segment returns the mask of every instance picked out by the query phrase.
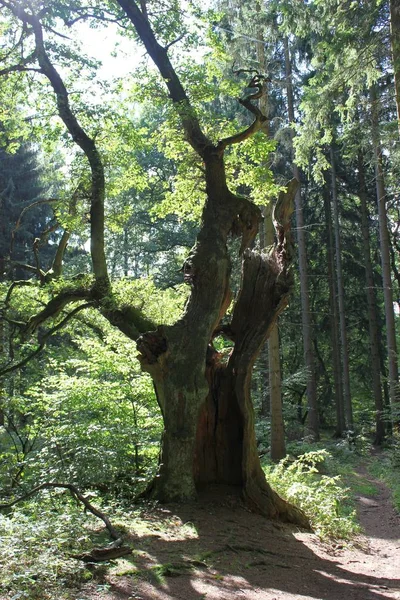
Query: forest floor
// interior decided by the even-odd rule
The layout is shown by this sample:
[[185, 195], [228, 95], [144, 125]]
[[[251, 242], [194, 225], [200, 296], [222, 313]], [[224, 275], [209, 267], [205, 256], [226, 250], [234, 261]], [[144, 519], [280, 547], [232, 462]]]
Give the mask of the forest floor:
[[354, 474], [360, 483], [356, 497], [357, 512], [363, 533], [350, 543], [321, 542], [316, 535], [268, 521], [260, 516], [247, 512], [232, 494], [183, 507], [171, 505], [141, 514], [140, 527], [126, 540], [135, 549], [131, 557], [119, 559], [109, 567], [97, 567], [92, 581], [82, 587], [74, 599], [79, 600], [268, 600], [365, 600], [400, 599], [400, 516], [394, 511], [389, 491], [383, 483], [372, 477], [364, 466], [360, 466]]

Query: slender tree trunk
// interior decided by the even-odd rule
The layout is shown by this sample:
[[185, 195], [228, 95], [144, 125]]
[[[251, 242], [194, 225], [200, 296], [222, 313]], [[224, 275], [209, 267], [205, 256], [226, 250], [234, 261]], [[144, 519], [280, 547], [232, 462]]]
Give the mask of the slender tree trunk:
[[380, 373], [380, 366], [379, 343], [377, 309], [376, 298], [371, 257], [370, 239], [368, 219], [367, 194], [364, 163], [362, 154], [359, 151], [358, 158], [358, 172], [359, 194], [361, 206], [361, 224], [363, 240], [364, 259], [366, 282], [366, 290], [368, 311], [369, 331], [372, 383], [375, 408], [375, 437], [374, 444], [381, 445], [384, 439], [385, 433], [385, 427], [383, 417], [383, 400]]
[[344, 290], [343, 271], [342, 273], [341, 243], [338, 200], [336, 177], [336, 173], [335, 158], [332, 146], [330, 150], [332, 183], [332, 199], [334, 223], [335, 249], [339, 313], [340, 332], [342, 356], [342, 371], [343, 391], [346, 425], [348, 430], [353, 430], [353, 416], [350, 384], [348, 340], [345, 313]]
[[393, 65], [395, 88], [395, 96], [396, 100], [397, 114], [399, 132], [400, 134], [400, 0], [389, 0], [390, 12], [390, 36]]
[[335, 396], [336, 418], [336, 424], [335, 437], [342, 437], [345, 430], [344, 405], [341, 373], [341, 369], [339, 333], [339, 322], [337, 300], [335, 269], [335, 261], [334, 240], [332, 222], [331, 202], [328, 184], [326, 180], [324, 187], [324, 205], [326, 226], [327, 238], [327, 252], [328, 274], [330, 317], [330, 326], [332, 353], [333, 372]]
[[[298, 248], [302, 317], [302, 324], [304, 351], [304, 358], [307, 371], [307, 377], [308, 429], [310, 434], [315, 440], [319, 440], [319, 423], [315, 363], [312, 339], [313, 337], [313, 330], [309, 296], [308, 271], [302, 201], [301, 191], [299, 187], [296, 195], [295, 202], [296, 225]], [[295, 121], [292, 79], [292, 69], [287, 36], [284, 40], [285, 60], [286, 80], [289, 123], [294, 123]], [[300, 173], [297, 165], [293, 163], [293, 175], [300, 182]]]
[[[270, 411], [271, 432], [270, 445], [270, 456], [273, 461], [278, 461], [286, 456], [285, 434], [284, 425], [282, 399], [281, 389], [282, 385], [281, 377], [280, 350], [278, 319], [271, 327], [268, 342], [269, 383]], [[265, 215], [265, 239], [267, 248], [273, 246], [275, 234], [272, 219], [272, 209], [270, 206]]]
[[123, 264], [124, 276], [128, 278], [129, 268], [129, 246], [128, 231], [128, 227], [126, 226], [123, 231]]
[[[280, 345], [279, 338], [278, 319], [271, 328], [268, 340], [269, 393], [270, 403], [270, 420], [271, 426], [270, 449], [270, 456], [273, 461], [278, 461], [286, 456], [285, 436], [284, 425], [281, 388], [282, 384], [280, 358]], [[275, 241], [275, 232], [272, 220], [272, 216], [273, 206], [271, 201], [265, 209], [264, 214], [264, 245], [260, 247], [268, 248], [273, 246]], [[265, 46], [263, 40], [263, 32], [260, 27], [258, 32], [257, 57], [261, 73], [265, 73], [267, 69], [265, 54]], [[260, 101], [260, 109], [263, 114], [267, 116], [269, 112], [268, 99], [268, 94], [265, 92]], [[262, 129], [266, 136], [270, 138], [269, 120], [267, 119], [264, 124]], [[257, 2], [256, 7], [258, 13], [261, 9], [260, 2]]]
[[389, 393], [392, 410], [399, 402], [398, 360], [397, 353], [392, 283], [391, 279], [390, 246], [386, 206], [386, 195], [385, 191], [379, 128], [378, 98], [375, 86], [372, 86], [370, 91], [371, 105], [371, 111], [372, 139], [374, 148], [375, 160], [376, 187], [378, 210], [380, 242], [382, 274], [385, 310], [386, 334], [388, 357], [389, 385]]

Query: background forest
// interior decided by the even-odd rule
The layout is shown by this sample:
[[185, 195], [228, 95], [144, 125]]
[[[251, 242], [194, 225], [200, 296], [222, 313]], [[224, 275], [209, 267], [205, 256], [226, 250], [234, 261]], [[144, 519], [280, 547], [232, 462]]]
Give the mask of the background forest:
[[[190, 303], [193, 282], [186, 266], [204, 222], [206, 164], [188, 136], [187, 123], [195, 110], [207, 139], [227, 141], [250, 125], [249, 99], [261, 120], [253, 136], [227, 146], [224, 159], [229, 189], [240, 198], [246, 196], [262, 211], [257, 236], [247, 245], [267, 256], [277, 243], [273, 207], [293, 176], [301, 183], [294, 197], [292, 286], [287, 308], [270, 323], [268, 338], [255, 361], [251, 383], [257, 448], [271, 485], [301, 508], [322, 535], [350, 535], [355, 524], [336, 509], [346, 493], [334, 477], [323, 483], [314, 477], [319, 463], [326, 462], [333, 471], [372, 444], [388, 448], [383, 468], [394, 478], [399, 466], [400, 393], [398, 371], [400, 292], [400, 143], [400, 6], [398, 1], [353, 2], [340, 0], [280, 1], [215, 0], [205, 3], [169, 1], [140, 3], [140, 13], [166, 51], [189, 98], [189, 108], [178, 108], [167, 77], [157, 71], [143, 47], [147, 40], [130, 17], [132, 2], [0, 1], [0, 309], [0, 492], [4, 507], [44, 483], [69, 483], [121, 520], [157, 473], [164, 422], [153, 374], [137, 359], [140, 340], [157, 323], [173, 328]], [[78, 574], [61, 559], [49, 567], [50, 554], [62, 553], [78, 540], [78, 549], [90, 543], [80, 508], [59, 491], [46, 491], [0, 514], [0, 538], [15, 541], [6, 557], [11, 571], [1, 583], [12, 598], [34, 597], [31, 588], [40, 571], [45, 586]], [[103, 275], [96, 259], [96, 212], [93, 207], [96, 156], [104, 173], [104, 253], [115, 306], [92, 294]], [[48, 542], [40, 565], [31, 566], [28, 548], [25, 573], [16, 579], [18, 552], [28, 529], [32, 547], [39, 537]], [[222, 362], [233, 354], [233, 341], [225, 334], [235, 309], [229, 306], [210, 342]], [[241, 285], [240, 239], [228, 238], [232, 296], [238, 298]], [[78, 286], [91, 292], [53, 310], [55, 300], [73, 295]]]

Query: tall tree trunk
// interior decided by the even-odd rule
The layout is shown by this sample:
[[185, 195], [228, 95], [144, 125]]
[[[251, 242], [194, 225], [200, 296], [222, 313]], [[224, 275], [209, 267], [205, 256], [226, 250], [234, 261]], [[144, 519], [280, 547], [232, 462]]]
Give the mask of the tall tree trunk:
[[399, 132], [400, 134], [400, 0], [389, 0], [390, 12], [390, 36], [393, 65], [395, 86], [395, 96], [396, 100], [397, 114]]
[[343, 391], [346, 425], [348, 430], [353, 430], [353, 415], [350, 385], [348, 341], [345, 312], [343, 271], [342, 273], [341, 242], [338, 199], [336, 176], [336, 169], [334, 152], [332, 146], [330, 149], [331, 169], [332, 181], [332, 199], [334, 223], [335, 248], [337, 281], [340, 331], [342, 363], [342, 373]]
[[[271, 327], [268, 339], [269, 388], [270, 406], [270, 421], [271, 425], [270, 444], [270, 456], [273, 461], [278, 461], [286, 456], [285, 434], [284, 425], [282, 399], [281, 389], [282, 385], [281, 376], [280, 353], [280, 347], [278, 323], [278, 318]], [[265, 223], [265, 235], [266, 247], [273, 247], [275, 235], [272, 219], [272, 210], [271, 206], [266, 210], [264, 219]]]
[[383, 400], [380, 373], [380, 361], [377, 308], [373, 272], [371, 258], [370, 238], [368, 221], [367, 192], [365, 177], [364, 159], [360, 151], [358, 157], [358, 175], [359, 195], [361, 206], [361, 224], [363, 240], [364, 259], [366, 282], [366, 290], [368, 311], [369, 333], [371, 364], [372, 383], [375, 408], [375, 437], [374, 444], [381, 445], [384, 439], [385, 433], [385, 426], [383, 416]]
[[325, 182], [323, 191], [324, 197], [324, 205], [327, 239], [327, 253], [329, 294], [330, 318], [330, 325], [332, 356], [333, 372], [335, 396], [336, 422], [335, 437], [342, 437], [345, 430], [344, 404], [341, 374], [340, 346], [339, 337], [339, 322], [337, 300], [335, 269], [335, 261], [334, 240], [332, 224], [332, 217], [330, 193], [327, 180]]
[[370, 89], [371, 111], [372, 139], [374, 148], [375, 162], [376, 186], [379, 225], [381, 260], [385, 311], [386, 335], [388, 358], [389, 384], [389, 392], [392, 409], [400, 402], [399, 393], [398, 366], [393, 299], [390, 258], [390, 245], [386, 207], [386, 195], [385, 191], [382, 158], [382, 154], [379, 131], [379, 122], [378, 99], [375, 85]]
[[[270, 421], [271, 425], [270, 446], [270, 456], [273, 461], [278, 461], [286, 456], [285, 434], [284, 427], [281, 387], [282, 386], [280, 356], [280, 347], [278, 323], [278, 318], [271, 328], [268, 340], [269, 395], [270, 401]], [[275, 232], [272, 219], [273, 206], [271, 201], [264, 211], [264, 246], [259, 246], [268, 248], [273, 246], [275, 241]], [[265, 54], [265, 45], [263, 39], [263, 32], [260, 27], [257, 34], [258, 41], [257, 44], [257, 56], [260, 72], [264, 74], [267, 70]], [[261, 112], [267, 116], [269, 115], [268, 96], [266, 89], [259, 102]], [[269, 121], [267, 117], [262, 129], [266, 136], [270, 137]], [[261, 7], [260, 2], [256, 2], [256, 8], [257, 12], [261, 12]]]
[[[307, 375], [308, 429], [309, 433], [315, 440], [319, 440], [319, 423], [315, 363], [312, 339], [313, 337], [313, 330], [309, 296], [308, 273], [307, 255], [305, 238], [303, 212], [301, 191], [299, 187], [295, 199], [295, 208], [298, 251], [300, 282], [301, 301], [302, 313], [302, 324], [304, 351], [304, 357]], [[287, 36], [284, 40], [286, 81], [287, 93], [288, 115], [290, 124], [295, 123], [294, 102], [292, 80], [292, 69]], [[300, 172], [296, 164], [293, 163], [293, 175], [300, 182]]]
[[129, 247], [128, 228], [126, 225], [123, 230], [123, 266], [124, 276], [128, 278], [129, 270]]

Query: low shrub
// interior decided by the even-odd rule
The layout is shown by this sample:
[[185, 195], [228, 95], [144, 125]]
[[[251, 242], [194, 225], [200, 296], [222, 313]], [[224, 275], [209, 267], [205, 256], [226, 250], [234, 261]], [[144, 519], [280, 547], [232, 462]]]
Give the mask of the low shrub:
[[273, 488], [283, 497], [303, 510], [308, 517], [315, 532], [322, 538], [337, 538], [348, 539], [359, 530], [355, 516], [355, 511], [350, 498], [349, 489], [345, 487], [339, 475], [330, 476], [322, 473], [327, 471], [327, 464], [332, 465], [333, 457], [328, 451], [322, 449], [304, 453], [296, 459], [287, 457], [275, 465], [266, 465], [264, 469], [267, 479]]

